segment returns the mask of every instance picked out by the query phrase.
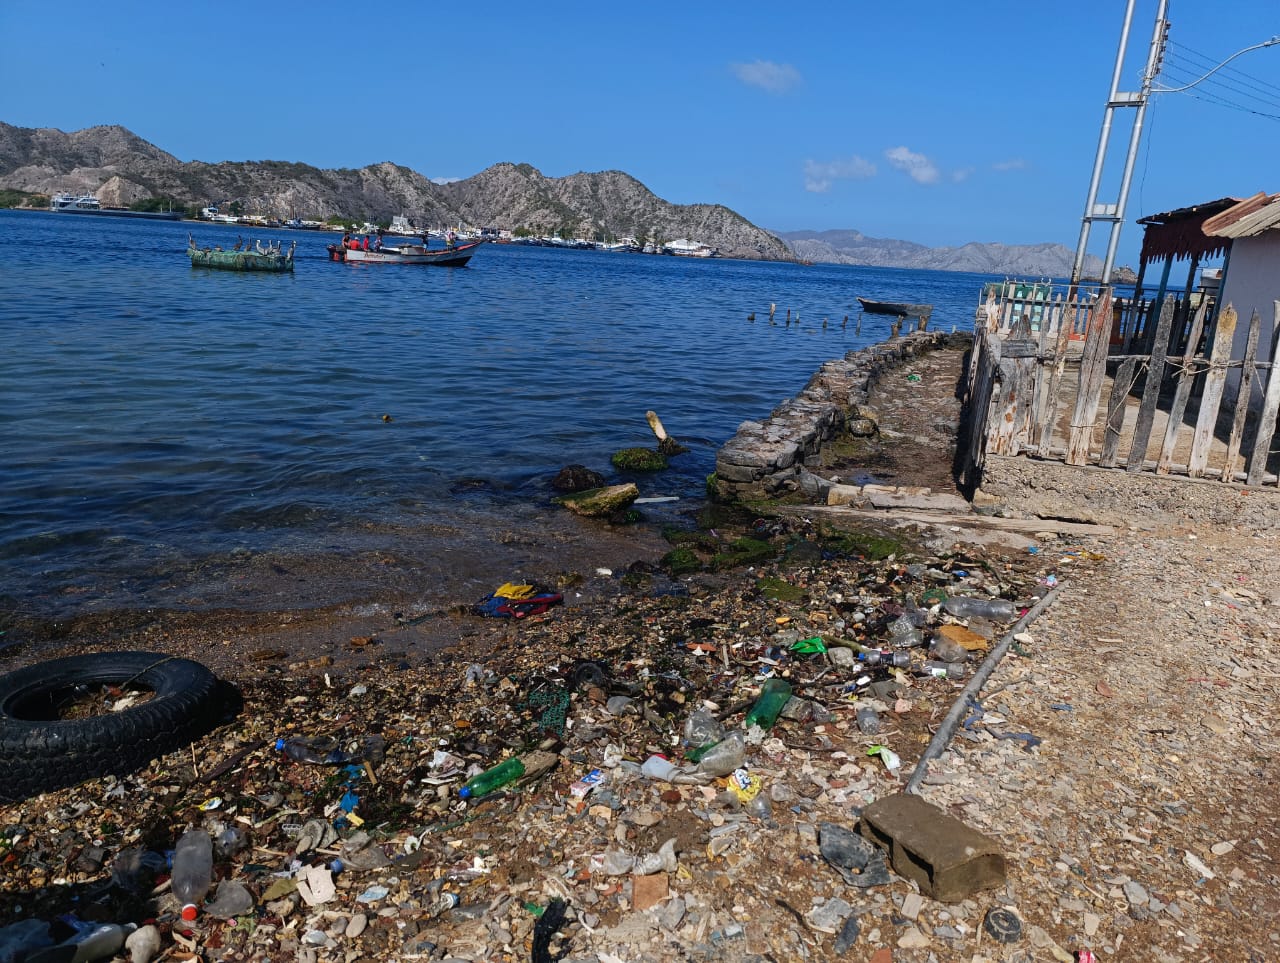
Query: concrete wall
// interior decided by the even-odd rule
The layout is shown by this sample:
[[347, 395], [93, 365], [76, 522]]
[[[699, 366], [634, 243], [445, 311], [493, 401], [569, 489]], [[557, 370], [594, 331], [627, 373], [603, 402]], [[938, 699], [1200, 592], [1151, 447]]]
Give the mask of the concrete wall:
[[[1257, 310], [1261, 320], [1260, 335], [1257, 352], [1259, 361], [1269, 361], [1275, 325], [1275, 301], [1280, 298], [1280, 230], [1270, 230], [1259, 236], [1234, 239], [1220, 302], [1221, 306], [1232, 305], [1237, 312], [1238, 320], [1231, 356], [1235, 361], [1244, 357], [1251, 315]], [[1231, 400], [1237, 398], [1240, 379], [1240, 368], [1228, 369], [1225, 397]], [[1255, 377], [1250, 399], [1252, 407], [1260, 407], [1266, 380], [1265, 376]]]
[[[906, 359], [944, 345], [970, 345], [971, 333], [946, 334], [930, 332], [915, 332], [848, 354], [841, 359], [825, 363], [796, 397], [782, 402], [764, 422], [743, 421], [735, 435], [720, 450], [716, 459], [715, 496], [726, 501], [757, 498], [805, 488], [806, 468], [820, 464], [823, 444], [855, 428], [869, 414], [861, 411], [872, 387], [882, 374], [899, 366]], [[874, 423], [869, 423], [864, 431], [875, 431]]]

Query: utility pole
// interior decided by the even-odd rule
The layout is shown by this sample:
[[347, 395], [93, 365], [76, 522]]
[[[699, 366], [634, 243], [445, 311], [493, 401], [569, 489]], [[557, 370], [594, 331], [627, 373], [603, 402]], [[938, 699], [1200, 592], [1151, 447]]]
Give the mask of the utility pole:
[[[1092, 224], [1096, 221], [1110, 223], [1110, 236], [1101, 276], [1102, 284], [1109, 283], [1142, 132], [1144, 117], [1153, 82], [1159, 72], [1166, 47], [1169, 23], [1166, 17], [1169, 0], [1159, 0], [1152, 37], [1140, 88], [1138, 92], [1120, 92], [1119, 87], [1136, 0], [1128, 0], [1109, 95], [1104, 114], [1098, 146], [1071, 277], [1072, 286], [1080, 281]], [[1125, 106], [1136, 110], [1117, 202], [1113, 204], [1098, 204], [1097, 197], [1107, 152], [1113, 118], [1116, 110]]]

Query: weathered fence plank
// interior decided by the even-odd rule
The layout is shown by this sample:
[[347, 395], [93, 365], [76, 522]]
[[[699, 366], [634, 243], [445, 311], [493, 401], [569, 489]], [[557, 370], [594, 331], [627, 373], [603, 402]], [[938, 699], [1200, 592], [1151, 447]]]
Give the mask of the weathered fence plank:
[[1000, 400], [992, 433], [992, 442], [987, 449], [997, 454], [1017, 455], [1024, 445], [1028, 445], [1033, 413], [1034, 377], [1036, 366], [1036, 344], [1031, 341], [1010, 341], [1003, 344], [999, 364]]
[[1203, 330], [1208, 308], [1208, 299], [1202, 299], [1194, 317], [1183, 357], [1177, 385], [1168, 417], [1164, 439], [1156, 468], [1157, 474], [1169, 474], [1178, 435], [1196, 374], [1196, 360], [1194, 356]]
[[1176, 300], [1170, 295], [1162, 303], [1152, 346], [1142, 398], [1126, 468], [1130, 472], [1143, 470], [1149, 440], [1161, 389], [1169, 340], [1176, 308]]
[[1082, 359], [1078, 394], [1071, 421], [1066, 463], [1074, 465], [1087, 465], [1092, 442], [1092, 437], [1105, 371], [1111, 315], [1112, 290], [1109, 286], [1103, 288], [1089, 315], [1084, 353]]
[[1233, 418], [1221, 480], [1228, 482], [1233, 481], [1240, 450], [1255, 372], [1255, 364], [1261, 324], [1260, 316], [1255, 309], [1252, 314], [1249, 328]]
[[1053, 442], [1058, 405], [1058, 395], [1067, 357], [1067, 352], [1073, 327], [1073, 317], [1076, 303], [1074, 297], [1060, 307], [1053, 358], [1053, 366], [1049, 374], [1044, 406], [1037, 427], [1037, 453], [1042, 457], [1046, 457]]
[[1193, 443], [1188, 465], [1188, 474], [1192, 477], [1201, 477], [1205, 472], [1225, 383], [1226, 367], [1229, 359], [1237, 321], [1237, 314], [1233, 306], [1228, 304], [1219, 314], [1214, 335], [1210, 364], [1193, 438]]
[[1127, 399], [1134, 382], [1134, 373], [1138, 358], [1126, 358], [1120, 364], [1114, 377], [1108, 408], [1103, 444], [1099, 462], [1100, 467], [1110, 468], [1115, 467], [1124, 418], [1127, 408]]
[[1261, 483], [1267, 464], [1276, 427], [1277, 415], [1280, 410], [1280, 363], [1280, 300], [1273, 302], [1274, 320], [1271, 366], [1268, 372], [1263, 406], [1260, 414], [1248, 467], [1247, 484], [1254, 485]]

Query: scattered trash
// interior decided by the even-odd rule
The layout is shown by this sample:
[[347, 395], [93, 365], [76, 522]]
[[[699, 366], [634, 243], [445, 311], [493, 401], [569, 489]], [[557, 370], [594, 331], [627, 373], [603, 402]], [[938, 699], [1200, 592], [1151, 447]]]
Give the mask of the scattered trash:
[[985, 916], [983, 922], [983, 928], [985, 932], [999, 943], [1009, 944], [1017, 942], [1022, 936], [1022, 922], [1020, 917], [1010, 909], [1005, 907], [993, 907]]

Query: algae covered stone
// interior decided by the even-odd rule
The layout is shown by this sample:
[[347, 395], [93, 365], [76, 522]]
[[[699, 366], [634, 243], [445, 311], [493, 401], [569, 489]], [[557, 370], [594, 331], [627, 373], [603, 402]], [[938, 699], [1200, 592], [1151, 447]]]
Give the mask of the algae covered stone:
[[554, 500], [576, 514], [589, 517], [598, 517], [607, 516], [629, 506], [639, 495], [638, 487], [633, 483], [602, 487], [558, 497]]
[[668, 461], [660, 452], [650, 449], [637, 447], [619, 450], [611, 458], [612, 465], [620, 470], [631, 471], [658, 471], [668, 468]]

